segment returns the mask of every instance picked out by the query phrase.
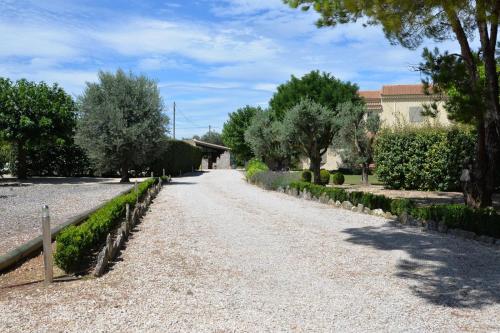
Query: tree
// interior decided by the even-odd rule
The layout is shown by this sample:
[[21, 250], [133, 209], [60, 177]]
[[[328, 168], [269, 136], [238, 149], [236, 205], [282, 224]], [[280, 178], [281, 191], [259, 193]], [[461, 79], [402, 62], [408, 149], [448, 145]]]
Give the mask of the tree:
[[79, 113], [78, 129], [76, 139], [78, 144], [84, 148], [98, 172], [120, 171], [121, 182], [129, 182], [129, 170], [133, 167], [146, 163], [153, 152], [152, 150], [156, 143], [164, 137], [168, 118], [162, 114], [163, 106], [159, 91], [155, 82], [144, 76], [136, 76], [131, 73], [127, 74], [119, 69], [116, 74], [100, 71], [98, 83], [88, 83], [83, 95], [79, 99], [78, 103]]
[[273, 114], [269, 111], [264, 111], [259, 109], [253, 118], [250, 125], [245, 132], [245, 139], [255, 156], [263, 161], [273, 170], [280, 170], [289, 166], [293, 158], [293, 151], [287, 146], [287, 142], [284, 140], [282, 123], [273, 119]]
[[337, 79], [328, 73], [321, 73], [318, 71], [312, 71], [299, 79], [292, 75], [291, 79], [278, 87], [269, 104], [275, 115], [276, 119], [283, 120], [287, 111], [289, 110], [306, 97], [318, 103], [335, 111], [337, 108], [338, 104], [348, 101], [355, 102], [361, 100], [357, 93], [358, 89], [357, 85]]
[[224, 145], [221, 134], [217, 132], [213, 131], [211, 131], [206, 133], [199, 139], [202, 141], [218, 145]]
[[283, 121], [284, 136], [291, 146], [296, 148], [298, 152], [306, 155], [310, 160], [310, 169], [314, 175], [314, 183], [320, 184], [320, 172], [322, 157], [326, 152], [338, 130], [338, 126], [335, 120], [335, 111], [310, 99], [303, 99], [288, 111]]
[[[320, 27], [352, 22], [368, 17], [368, 24], [378, 24], [382, 26], [387, 37], [392, 43], [398, 43], [407, 48], [414, 49], [423, 43], [426, 38], [440, 42], [451, 39], [458, 41], [461, 54], [457, 56], [463, 64], [466, 74], [464, 78], [469, 89], [465, 94], [473, 100], [484, 88], [484, 110], [477, 119], [478, 142], [474, 158], [469, 167], [464, 169], [463, 178], [464, 199], [469, 206], [476, 207], [490, 206], [495, 183], [494, 179], [500, 163], [500, 115], [499, 82], [496, 65], [496, 58], [499, 19], [500, 13], [500, 1], [445, 0], [437, 1], [419, 1], [409, 0], [395, 1], [313, 0], [283, 0], [292, 7], [301, 7], [305, 10], [312, 8], [320, 13], [321, 17], [316, 24]], [[470, 44], [475, 35], [479, 35], [480, 45], [480, 53], [476, 56]], [[484, 82], [482, 82], [478, 68], [478, 60], [484, 65]], [[481, 107], [480, 103], [475, 107]]]
[[342, 160], [346, 163], [356, 166], [361, 166], [362, 172], [362, 182], [367, 185], [368, 184], [369, 166], [373, 162], [374, 148], [373, 146], [376, 135], [380, 127], [380, 119], [377, 113], [372, 112], [368, 112], [364, 103], [357, 103], [347, 102], [340, 105], [338, 109], [338, 114], [336, 118], [337, 123], [340, 129], [337, 136], [339, 140], [335, 145], [340, 149]]
[[0, 137], [10, 143], [16, 154], [15, 169], [18, 179], [25, 179], [27, 175], [26, 163], [27, 155], [27, 149], [29, 145], [49, 143], [70, 138], [73, 133], [76, 116], [74, 100], [63, 90], [55, 84], [50, 86], [43, 82], [37, 83], [22, 79], [13, 83], [8, 79], [0, 78]]
[[254, 155], [251, 148], [245, 139], [245, 132], [251, 124], [252, 118], [258, 113], [263, 111], [260, 107], [252, 107], [248, 105], [229, 114], [229, 119], [224, 124], [222, 132], [222, 140], [227, 147], [231, 148], [231, 152], [239, 165], [244, 165], [246, 161], [250, 160]]

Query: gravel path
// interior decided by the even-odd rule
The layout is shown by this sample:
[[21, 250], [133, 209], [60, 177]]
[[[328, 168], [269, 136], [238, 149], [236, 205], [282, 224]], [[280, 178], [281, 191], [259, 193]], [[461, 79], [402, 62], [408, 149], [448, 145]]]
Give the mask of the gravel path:
[[22, 186], [0, 186], [0, 256], [29, 240], [41, 234], [41, 224], [40, 217], [42, 205], [49, 205], [52, 225], [63, 223], [68, 219], [94, 207], [106, 201], [132, 186], [133, 185], [116, 183], [120, 179], [96, 178], [36, 178]]
[[47, 288], [37, 285], [0, 290], [0, 332], [52, 331], [123, 332], [144, 331], [185, 332], [261, 332], [359, 331], [414, 332], [500, 331], [500, 253], [483, 245], [438, 234], [431, 234], [388, 226], [384, 219], [356, 213], [259, 189], [244, 182], [240, 172], [220, 170], [193, 177], [176, 178], [173, 184], [164, 188], [153, 205], [112, 271], [101, 278], [57, 283]]

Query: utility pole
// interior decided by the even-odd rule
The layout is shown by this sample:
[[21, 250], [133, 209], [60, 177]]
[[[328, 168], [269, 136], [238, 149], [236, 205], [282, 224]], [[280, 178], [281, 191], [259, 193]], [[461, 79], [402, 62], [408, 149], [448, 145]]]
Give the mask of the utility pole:
[[174, 141], [176, 137], [175, 133], [176, 121], [176, 104], [174, 100], [173, 107], [173, 137]]
[[208, 133], [210, 137], [211, 131], [211, 125], [209, 125], [209, 128]]

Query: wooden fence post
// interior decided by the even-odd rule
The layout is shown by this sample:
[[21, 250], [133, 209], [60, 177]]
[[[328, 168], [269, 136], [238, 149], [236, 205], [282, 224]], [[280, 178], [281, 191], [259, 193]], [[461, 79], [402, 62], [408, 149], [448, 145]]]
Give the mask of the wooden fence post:
[[42, 208], [42, 228], [43, 248], [44, 262], [45, 280], [45, 284], [52, 283], [53, 279], [53, 267], [52, 244], [51, 238], [50, 221], [49, 208], [46, 204]]

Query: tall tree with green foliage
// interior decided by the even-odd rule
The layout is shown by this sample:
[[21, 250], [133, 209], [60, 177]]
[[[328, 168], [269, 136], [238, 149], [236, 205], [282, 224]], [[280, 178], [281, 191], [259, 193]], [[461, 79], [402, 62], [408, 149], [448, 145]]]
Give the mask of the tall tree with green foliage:
[[343, 162], [355, 167], [361, 166], [362, 173], [361, 177], [364, 184], [368, 184], [369, 166], [373, 163], [374, 151], [374, 145], [375, 137], [380, 127], [380, 119], [378, 114], [373, 112], [369, 112], [364, 103], [358, 103], [346, 102], [338, 106], [338, 113], [336, 117], [336, 121], [339, 127], [339, 131], [337, 135], [338, 140], [334, 140], [335, 147], [339, 149]]
[[294, 153], [287, 144], [286, 140], [284, 140], [282, 123], [274, 119], [272, 113], [269, 111], [258, 110], [251, 122], [245, 133], [245, 139], [247, 143], [251, 148], [254, 155], [266, 163], [272, 170], [281, 170], [289, 166], [294, 156]]
[[314, 175], [314, 181], [317, 185], [321, 183], [320, 176], [320, 172], [322, 157], [332, 143], [333, 138], [337, 134], [339, 127], [335, 120], [336, 112], [330, 108], [322, 105], [310, 99], [303, 99], [288, 111], [283, 121], [283, 125], [284, 137], [289, 144], [296, 149], [298, 153], [303, 154], [310, 159], [310, 169]]
[[221, 134], [217, 132], [214, 131], [210, 131], [201, 136], [200, 140], [206, 142], [218, 145], [224, 145]]
[[72, 136], [76, 118], [75, 105], [71, 97], [61, 88], [55, 84], [50, 86], [43, 82], [38, 83], [28, 81], [24, 79], [19, 80], [14, 83], [8, 79], [0, 78], [0, 138], [11, 144], [16, 156], [15, 171], [19, 179], [25, 179], [27, 175], [26, 161], [27, 157], [27, 149], [29, 145], [48, 143], [58, 141], [64, 141]]
[[277, 91], [270, 100], [269, 104], [277, 120], [283, 120], [287, 112], [305, 98], [307, 98], [335, 111], [337, 108], [338, 104], [348, 101], [355, 102], [361, 100], [357, 94], [358, 86], [349, 82], [344, 82], [334, 77], [328, 73], [321, 73], [318, 71], [313, 71], [299, 78], [292, 75], [291, 79], [285, 83], [278, 86]]
[[[465, 0], [418, 1], [412, 0], [389, 1], [353, 0], [284, 0], [285, 3], [295, 8], [300, 7], [305, 10], [312, 8], [322, 15], [316, 24], [320, 27], [355, 22], [364, 18], [368, 18], [367, 24], [381, 25], [388, 39], [410, 49], [414, 49], [422, 44], [426, 38], [439, 42], [452, 39], [457, 41], [460, 47], [460, 60], [463, 64], [463, 82], [468, 88], [465, 94], [473, 103], [479, 94], [483, 94], [484, 105], [480, 100], [475, 107], [476, 110], [484, 106], [483, 111], [477, 117], [478, 142], [474, 159], [462, 174], [464, 197], [467, 204], [473, 207], [491, 206], [496, 174], [500, 163], [500, 114], [499, 81], [496, 62], [500, 1], [481, 0], [477, 1]], [[471, 46], [471, 40], [479, 34], [480, 52], [476, 54]], [[484, 81], [480, 78], [480, 62], [484, 67]]]
[[229, 119], [224, 124], [222, 132], [222, 139], [225, 145], [232, 149], [231, 153], [235, 158], [238, 165], [244, 165], [246, 161], [250, 160], [254, 155], [250, 146], [245, 139], [245, 132], [250, 125], [253, 118], [257, 113], [262, 112], [261, 107], [253, 107], [248, 105], [229, 114]]
[[121, 176], [121, 182], [129, 182], [129, 170], [135, 166], [139, 166], [147, 162], [154, 153], [153, 149], [156, 143], [164, 137], [168, 118], [162, 114], [163, 104], [156, 82], [142, 75], [138, 76], [119, 70], [114, 74], [109, 72], [99, 72], [99, 83], [88, 83], [83, 95], [78, 99], [79, 118], [77, 136], [77, 143], [85, 149], [96, 170], [102, 172], [119, 171]]

